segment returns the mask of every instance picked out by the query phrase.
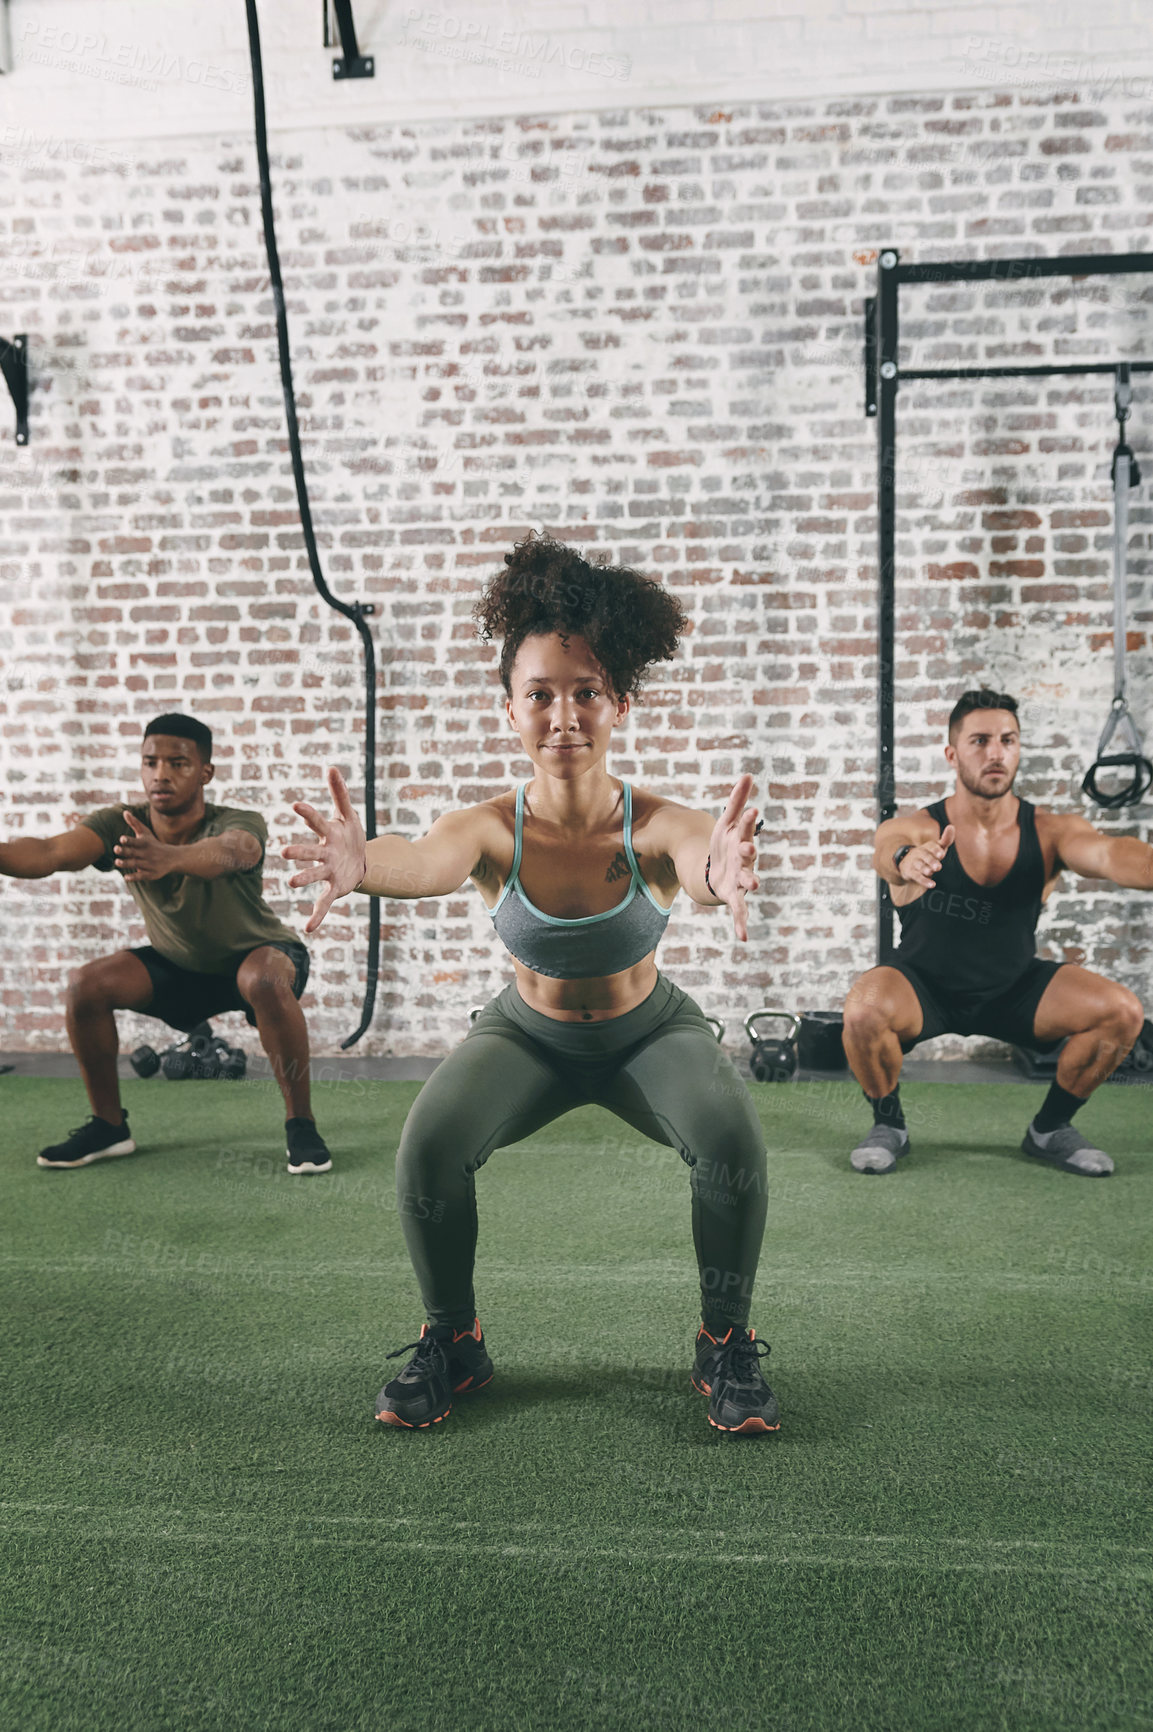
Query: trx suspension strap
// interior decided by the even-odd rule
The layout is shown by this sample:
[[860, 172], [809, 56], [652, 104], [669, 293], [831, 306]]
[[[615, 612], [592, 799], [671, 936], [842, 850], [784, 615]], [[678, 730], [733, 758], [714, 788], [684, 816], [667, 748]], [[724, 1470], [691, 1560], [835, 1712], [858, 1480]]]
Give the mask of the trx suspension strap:
[[[1153, 783], [1153, 765], [1143, 754], [1142, 741], [1128, 706], [1126, 695], [1126, 636], [1127, 583], [1126, 579], [1129, 489], [1140, 484], [1141, 476], [1134, 454], [1125, 440], [1125, 423], [1129, 417], [1132, 395], [1129, 364], [1123, 363], [1116, 368], [1115, 410], [1118, 427], [1118, 443], [1113, 453], [1112, 476], [1114, 499], [1114, 695], [1111, 709], [1098, 743], [1096, 759], [1082, 780], [1082, 789], [1097, 805], [1112, 810], [1139, 804]], [[1101, 789], [1097, 777], [1102, 770], [1128, 774], [1129, 780], [1113, 791]]]

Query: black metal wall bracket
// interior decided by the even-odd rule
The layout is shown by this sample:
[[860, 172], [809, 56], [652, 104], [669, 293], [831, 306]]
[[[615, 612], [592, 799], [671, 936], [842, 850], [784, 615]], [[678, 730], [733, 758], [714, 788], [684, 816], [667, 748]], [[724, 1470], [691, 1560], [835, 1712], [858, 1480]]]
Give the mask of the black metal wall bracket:
[[10, 342], [0, 337], [0, 368], [15, 406], [16, 416], [15, 441], [17, 445], [26, 445], [28, 441], [28, 395], [27, 334], [18, 334]]
[[363, 78], [373, 78], [375, 74], [374, 57], [360, 54], [352, 11], [351, 0], [332, 0], [341, 42], [342, 53], [333, 62], [333, 81]]

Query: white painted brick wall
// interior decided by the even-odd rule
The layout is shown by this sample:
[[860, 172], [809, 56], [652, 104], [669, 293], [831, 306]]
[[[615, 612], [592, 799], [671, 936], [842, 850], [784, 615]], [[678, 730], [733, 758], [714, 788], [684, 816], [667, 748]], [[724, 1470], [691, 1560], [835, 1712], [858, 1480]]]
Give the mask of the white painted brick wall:
[[[1148, 97], [1153, 87], [1153, 35], [1141, 7], [1128, 0], [1054, 0], [1054, 4], [1000, 5], [971, 0], [658, 0], [517, 5], [396, 0], [360, 0], [354, 9], [361, 46], [378, 60], [375, 80], [333, 85], [316, 0], [262, 0], [261, 17], [271, 127], [341, 125], [678, 104], [701, 104], [1004, 87], [1028, 90], [1079, 89], [1089, 97]], [[85, 137], [158, 137], [217, 132], [249, 125], [250, 91], [244, 8], [237, 0], [100, 0], [11, 0], [11, 32], [14, 75], [0, 94], [7, 123]]]
[[[273, 166], [308, 470], [329, 583], [379, 606], [381, 822], [412, 833], [452, 801], [479, 798], [523, 772], [506, 733], [491, 661], [470, 639], [471, 601], [512, 537], [537, 524], [663, 576], [691, 606], [695, 627], [680, 663], [656, 677], [616, 767], [675, 796], [714, 807], [746, 766], [756, 775], [769, 824], [765, 894], [747, 951], [710, 911], [677, 910], [662, 959], [709, 1010], [732, 1018], [766, 1001], [829, 1006], [871, 959], [875, 436], [863, 416], [859, 321], [879, 244], [918, 258], [1148, 247], [1153, 200], [1153, 101], [1116, 90], [1097, 103], [1010, 83], [976, 92], [643, 106], [501, 118], [279, 128]], [[179, 700], [219, 730], [222, 795], [252, 800], [286, 839], [292, 798], [319, 795], [327, 762], [357, 763], [359, 662], [349, 630], [315, 599], [295, 523], [249, 127], [185, 138], [54, 134], [44, 90], [40, 125], [10, 136], [0, 189], [0, 330], [29, 332], [34, 383], [30, 448], [0, 442], [0, 619], [4, 642], [1, 828], [39, 834], [134, 790], [140, 724]], [[984, 674], [1022, 695], [1034, 750], [1023, 792], [1065, 805], [1099, 731], [1110, 689], [1107, 459], [1112, 442], [1109, 383], [1075, 380], [905, 388], [901, 400], [899, 782], [910, 799], [941, 792], [940, 739], [952, 692]], [[905, 359], [933, 365], [1011, 355], [1148, 356], [1150, 287], [1136, 281], [909, 291], [904, 308]], [[438, 1051], [462, 1032], [464, 1010], [509, 977], [478, 899], [464, 894], [438, 903], [384, 905], [384, 978], [368, 1051]], [[123, 890], [94, 874], [0, 887], [8, 950], [7, 1045], [61, 1046], [66, 967], [141, 937]], [[1085, 885], [1062, 892], [1046, 917], [1047, 942], [1150, 992], [1147, 900]], [[310, 1018], [319, 1049], [329, 1051], [357, 1020], [364, 908], [336, 917], [315, 952]], [[1148, 507], [1134, 511], [1133, 687], [1152, 731]], [[1152, 394], [1138, 382], [1134, 440], [1153, 477]], [[277, 909], [299, 920], [278, 868], [268, 879]]]

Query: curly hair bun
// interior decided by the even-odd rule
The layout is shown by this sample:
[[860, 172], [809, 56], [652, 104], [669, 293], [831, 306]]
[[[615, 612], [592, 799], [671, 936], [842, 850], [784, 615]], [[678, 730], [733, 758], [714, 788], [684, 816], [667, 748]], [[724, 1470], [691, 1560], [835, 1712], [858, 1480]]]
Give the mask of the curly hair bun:
[[506, 692], [511, 691], [511, 670], [520, 647], [527, 637], [554, 633], [584, 637], [617, 698], [636, 693], [652, 665], [672, 658], [688, 621], [681, 603], [660, 583], [627, 568], [592, 564], [575, 550], [547, 536], [530, 534], [503, 558], [506, 569], [492, 577], [474, 611], [484, 641], [503, 640], [499, 673]]

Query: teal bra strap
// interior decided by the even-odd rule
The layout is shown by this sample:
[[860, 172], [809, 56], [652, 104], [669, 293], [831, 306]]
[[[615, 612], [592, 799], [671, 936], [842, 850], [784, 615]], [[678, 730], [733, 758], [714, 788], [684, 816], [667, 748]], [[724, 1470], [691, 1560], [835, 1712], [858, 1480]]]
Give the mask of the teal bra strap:
[[517, 879], [522, 856], [524, 809], [526, 786], [523, 782], [517, 788], [515, 810], [514, 837], [514, 857], [508, 882], [512, 883]]
[[517, 882], [522, 853], [523, 831], [524, 799], [526, 784], [518, 784], [516, 796], [514, 831], [514, 858], [510, 872], [495, 906], [487, 910], [493, 920]]
[[624, 801], [623, 824], [624, 845], [628, 862], [636, 885], [666, 920], [672, 911], [663, 907], [653, 895], [640, 870], [632, 845], [632, 794], [631, 785], [622, 781], [622, 785]]
[[622, 781], [623, 801], [623, 839], [626, 856], [632, 871], [636, 877], [641, 878], [632, 843], [632, 792], [630, 783]]
[[580, 925], [584, 920], [599, 921], [620, 911], [631, 899], [637, 888], [667, 921], [671, 911], [663, 907], [653, 895], [640, 870], [632, 844], [632, 793], [630, 784], [622, 781], [623, 799], [623, 841], [634, 884], [625, 902], [602, 914], [570, 921], [545, 914], [529, 901], [519, 883], [519, 868], [522, 860], [524, 807], [527, 784], [518, 784], [516, 796], [514, 830], [514, 857], [510, 873], [496, 905], [488, 912], [493, 919], [514, 887], [522, 900], [537, 917], [555, 925]]

